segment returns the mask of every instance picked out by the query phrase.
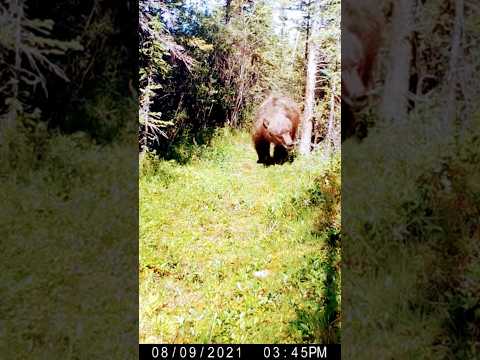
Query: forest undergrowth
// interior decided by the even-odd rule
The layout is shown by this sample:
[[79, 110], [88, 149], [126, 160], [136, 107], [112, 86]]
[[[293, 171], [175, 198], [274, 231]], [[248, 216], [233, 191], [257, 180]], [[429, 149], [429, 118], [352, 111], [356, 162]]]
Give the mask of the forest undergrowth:
[[480, 204], [479, 191], [479, 158], [477, 154], [479, 139], [476, 128], [460, 137], [448, 137], [426, 122], [412, 131], [410, 124], [375, 129], [358, 147], [352, 142], [343, 143], [342, 150], [349, 155], [343, 158], [344, 177], [350, 179], [342, 184], [343, 205], [343, 238], [342, 257], [345, 275], [342, 283], [344, 311], [347, 315], [344, 321], [343, 341], [350, 344], [342, 354], [348, 358], [373, 359], [382, 358], [477, 359], [480, 349], [479, 273]]
[[[137, 267], [137, 256], [132, 251], [132, 241], [136, 241], [138, 225], [135, 204], [138, 198], [137, 183], [131, 174], [136, 174], [138, 167], [135, 146], [136, 138], [127, 132], [113, 145], [98, 145], [83, 132], [67, 135], [56, 132], [48, 133], [46, 127], [39, 125], [34, 130], [20, 127], [0, 146], [0, 177], [2, 184], [0, 202], [3, 206], [0, 221], [2, 260], [0, 267], [2, 277], [0, 315], [2, 325], [0, 349], [3, 358], [70, 358], [81, 349], [84, 358], [94, 358], [103, 353], [114, 358], [135, 357], [137, 351], [128, 341], [137, 331], [136, 315], [137, 307], [137, 278], [131, 274]], [[102, 336], [122, 339], [122, 346], [117, 342], [105, 343]], [[132, 314], [130, 324], [125, 327], [125, 314]]]

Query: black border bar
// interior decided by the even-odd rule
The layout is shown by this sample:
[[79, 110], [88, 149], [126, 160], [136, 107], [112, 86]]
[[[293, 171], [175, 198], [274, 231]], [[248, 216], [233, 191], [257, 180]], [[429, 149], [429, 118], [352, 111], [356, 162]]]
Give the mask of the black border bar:
[[167, 359], [176, 360], [190, 359], [237, 360], [245, 359], [272, 360], [281, 359], [286, 360], [295, 359], [327, 359], [332, 360], [341, 359], [341, 348], [340, 344], [332, 344], [328, 345], [316, 344], [182, 344], [139, 344], [140, 360], [146, 359], [161, 360]]

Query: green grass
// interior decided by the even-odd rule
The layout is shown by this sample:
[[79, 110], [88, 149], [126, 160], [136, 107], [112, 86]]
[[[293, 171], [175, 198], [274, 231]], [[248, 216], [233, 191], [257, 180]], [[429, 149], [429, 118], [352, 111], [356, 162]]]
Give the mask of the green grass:
[[[140, 192], [140, 343], [289, 343], [319, 340], [326, 335], [327, 324], [323, 327], [315, 322], [324, 312], [326, 303], [321, 301], [332, 289], [325, 289], [327, 274], [324, 270], [330, 255], [326, 249], [327, 229], [318, 229], [318, 217], [322, 202], [314, 199], [319, 196], [315, 180], [329, 170], [329, 162], [316, 155], [308, 159], [298, 159], [291, 164], [268, 167], [256, 164], [256, 155], [248, 134], [225, 131], [216, 136], [211, 145], [185, 166], [148, 157], [141, 161]], [[334, 341], [339, 339], [331, 336], [323, 339]], [[336, 302], [339, 289], [334, 290]], [[257, 272], [263, 272], [265, 277], [258, 276]]]
[[344, 175], [350, 180], [343, 184], [343, 234], [342, 259], [346, 269], [342, 286], [344, 301], [342, 310], [346, 315], [343, 324], [342, 340], [345, 345], [342, 354], [347, 358], [370, 359], [477, 359], [479, 354], [480, 311], [476, 310], [480, 292], [478, 277], [480, 273], [479, 258], [480, 201], [478, 181], [480, 167], [477, 152], [479, 142], [476, 136], [466, 136], [465, 142], [457, 144], [442, 133], [436, 133], [433, 126], [417, 121], [415, 128], [408, 124], [372, 131], [360, 146], [351, 141], [342, 144]]
[[[137, 348], [129, 339], [135, 339], [138, 330], [135, 317], [137, 309], [137, 252], [136, 243], [138, 223], [133, 205], [137, 200], [136, 182], [128, 174], [137, 173], [136, 142], [135, 136], [128, 136], [135, 142], [99, 146], [80, 135], [26, 134], [18, 130], [9, 148], [0, 146], [0, 178], [2, 183], [0, 225], [2, 257], [0, 268], [2, 274], [0, 312], [0, 352], [3, 359], [28, 358], [51, 359], [131, 358], [137, 356]], [[131, 320], [126, 323], [125, 314], [131, 314]]]

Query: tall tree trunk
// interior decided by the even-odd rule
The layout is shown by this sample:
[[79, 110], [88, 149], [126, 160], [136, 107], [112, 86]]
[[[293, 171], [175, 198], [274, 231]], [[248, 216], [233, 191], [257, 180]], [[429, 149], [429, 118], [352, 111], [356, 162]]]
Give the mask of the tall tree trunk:
[[315, 96], [318, 62], [318, 44], [316, 43], [317, 27], [317, 21], [312, 18], [312, 25], [308, 42], [309, 46], [306, 76], [304, 111], [302, 123], [302, 131], [299, 149], [301, 155], [308, 155], [311, 150], [311, 142], [313, 127], [313, 120], [315, 100]]
[[392, 26], [392, 36], [389, 57], [389, 65], [385, 82], [382, 103], [382, 112], [386, 121], [401, 122], [406, 121], [407, 117], [408, 105], [409, 83], [412, 54], [411, 38], [413, 33], [413, 28], [416, 0], [397, 0], [394, 4]]
[[307, 3], [306, 27], [306, 37], [307, 41], [305, 47], [305, 53], [304, 58], [306, 62], [308, 62], [309, 46], [309, 40], [311, 37], [312, 27], [312, 23], [313, 21], [311, 13], [312, 9], [312, 3], [311, 1]]
[[446, 100], [443, 119], [443, 124], [444, 130], [449, 131], [451, 129], [456, 117], [456, 90], [458, 82], [458, 75], [457, 70], [459, 61], [463, 28], [464, 20], [464, 0], [455, 0], [455, 21], [452, 39], [450, 59], [446, 82]]
[[142, 135], [141, 146], [141, 153], [143, 154], [148, 148], [148, 141], [150, 134], [149, 135], [150, 127], [150, 107], [152, 102], [151, 97], [152, 92], [151, 87], [152, 79], [151, 81], [152, 71], [149, 67], [147, 77], [147, 83], [145, 88], [142, 92], [142, 96], [140, 98], [140, 115], [143, 120], [144, 124], [144, 130]]
[[240, 113], [244, 100], [244, 95], [246, 84], [245, 85], [246, 79], [245, 81], [246, 73], [246, 60], [245, 55], [242, 55], [241, 68], [240, 67], [239, 81], [237, 93], [231, 118], [230, 123], [233, 128], [237, 128], [239, 124], [239, 117]]
[[251, 57], [247, 53], [248, 44], [247, 41], [247, 37], [246, 22], [243, 18], [245, 25], [243, 30], [242, 39], [242, 45], [240, 48], [241, 55], [239, 60], [240, 66], [240, 70], [238, 78], [235, 82], [237, 87], [237, 92], [233, 108], [230, 119], [230, 124], [233, 128], [237, 128], [239, 124], [239, 117], [242, 107], [244, 103], [245, 94], [247, 86], [248, 69], [248, 65], [251, 61]]
[[328, 123], [327, 134], [327, 140], [328, 144], [334, 148], [338, 145], [337, 142], [337, 137], [335, 131], [335, 98], [336, 88], [332, 78], [332, 85], [330, 103], [330, 110]]

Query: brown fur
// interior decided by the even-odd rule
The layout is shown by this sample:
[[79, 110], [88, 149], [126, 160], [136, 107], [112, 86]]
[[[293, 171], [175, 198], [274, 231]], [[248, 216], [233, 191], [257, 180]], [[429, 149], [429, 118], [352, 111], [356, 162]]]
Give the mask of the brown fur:
[[[268, 165], [275, 163], [282, 163], [286, 161], [288, 157], [288, 150], [290, 150], [295, 146], [297, 133], [300, 121], [300, 111], [296, 103], [288, 97], [277, 95], [271, 95], [260, 106], [255, 120], [252, 139], [258, 156], [258, 163], [262, 163]], [[270, 144], [274, 144], [274, 153], [272, 158], [270, 151]]]
[[342, 140], [352, 136], [358, 129], [359, 125], [356, 120], [356, 112], [360, 111], [366, 105], [366, 101], [374, 76], [374, 72], [376, 61], [382, 40], [382, 35], [384, 28], [384, 20], [380, 10], [381, 6], [381, 2], [363, 2], [349, 0], [345, 0], [345, 4], [342, 8], [342, 19], [343, 23], [342, 36]]

